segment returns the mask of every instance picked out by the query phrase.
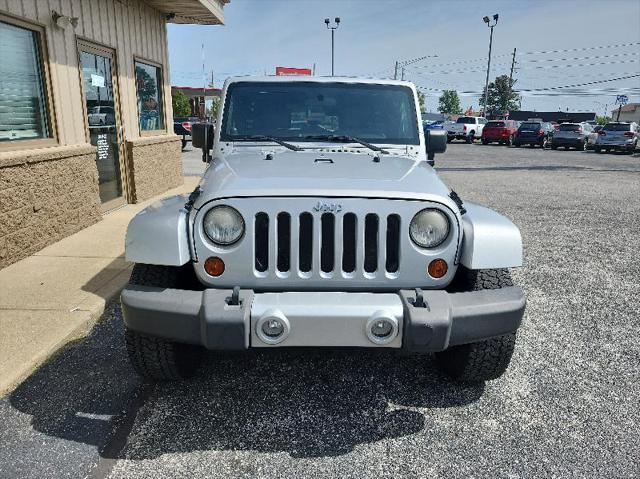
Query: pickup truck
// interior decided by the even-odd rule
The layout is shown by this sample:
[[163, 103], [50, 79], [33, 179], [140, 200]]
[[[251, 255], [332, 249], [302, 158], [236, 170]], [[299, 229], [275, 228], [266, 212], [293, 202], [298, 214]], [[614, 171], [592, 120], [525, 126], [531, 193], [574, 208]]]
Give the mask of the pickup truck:
[[447, 126], [447, 139], [449, 143], [454, 139], [460, 139], [464, 140], [468, 143], [472, 143], [476, 139], [481, 138], [482, 131], [487, 121], [485, 117], [463, 116], [458, 118], [456, 122]]

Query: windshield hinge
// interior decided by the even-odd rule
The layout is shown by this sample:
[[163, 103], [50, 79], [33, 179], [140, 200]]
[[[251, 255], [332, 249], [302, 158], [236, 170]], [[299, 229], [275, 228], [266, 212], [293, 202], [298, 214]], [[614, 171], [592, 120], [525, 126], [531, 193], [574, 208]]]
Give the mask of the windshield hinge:
[[449, 196], [456, 204], [462, 216], [463, 215], [468, 211], [464, 208], [462, 199], [459, 196], [454, 190], [451, 190]]

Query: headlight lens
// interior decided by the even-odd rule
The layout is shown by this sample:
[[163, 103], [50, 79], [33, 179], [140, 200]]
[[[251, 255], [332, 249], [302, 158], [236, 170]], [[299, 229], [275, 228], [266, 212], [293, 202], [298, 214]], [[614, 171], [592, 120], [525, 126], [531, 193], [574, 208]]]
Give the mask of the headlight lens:
[[215, 243], [221, 245], [230, 245], [236, 242], [243, 236], [245, 228], [244, 220], [239, 212], [235, 209], [229, 206], [216, 206], [207, 212], [204, 218], [203, 224], [204, 230], [209, 239]]
[[417, 213], [413, 218], [410, 224], [409, 230], [412, 241], [417, 245], [424, 248], [433, 248], [443, 243], [449, 235], [449, 221], [446, 215], [437, 209], [424, 209]]

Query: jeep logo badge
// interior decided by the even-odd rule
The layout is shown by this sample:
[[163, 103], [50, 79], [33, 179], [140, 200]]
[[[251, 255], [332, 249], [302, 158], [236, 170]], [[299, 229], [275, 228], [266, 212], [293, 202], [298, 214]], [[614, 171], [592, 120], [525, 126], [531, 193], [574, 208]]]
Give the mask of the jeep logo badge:
[[313, 208], [314, 211], [319, 212], [323, 212], [338, 213], [342, 211], [342, 205], [338, 203], [326, 203], [318, 201]]

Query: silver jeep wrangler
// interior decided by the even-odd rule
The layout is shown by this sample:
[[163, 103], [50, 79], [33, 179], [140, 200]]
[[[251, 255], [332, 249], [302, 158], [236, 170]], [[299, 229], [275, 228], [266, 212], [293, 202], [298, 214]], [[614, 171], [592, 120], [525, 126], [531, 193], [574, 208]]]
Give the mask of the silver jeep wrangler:
[[513, 285], [507, 268], [522, 266], [521, 232], [508, 219], [489, 209], [461, 199], [439, 179], [433, 167], [433, 154], [446, 150], [446, 132], [434, 130], [423, 133], [415, 87], [409, 82], [331, 77], [230, 78], [225, 85], [216, 130], [206, 125], [194, 126], [194, 144], [202, 146], [208, 166], [198, 187], [191, 195], [167, 198], [140, 212], [129, 224], [126, 240], [126, 259], [135, 263], [131, 279], [121, 296], [128, 351], [136, 372], [149, 379], [162, 380], [184, 378], [195, 372], [204, 350], [246, 350], [250, 348], [327, 347], [393, 348], [411, 354], [435, 352], [444, 371], [459, 380], [480, 381], [498, 378], [508, 367], [525, 307], [523, 290]]

